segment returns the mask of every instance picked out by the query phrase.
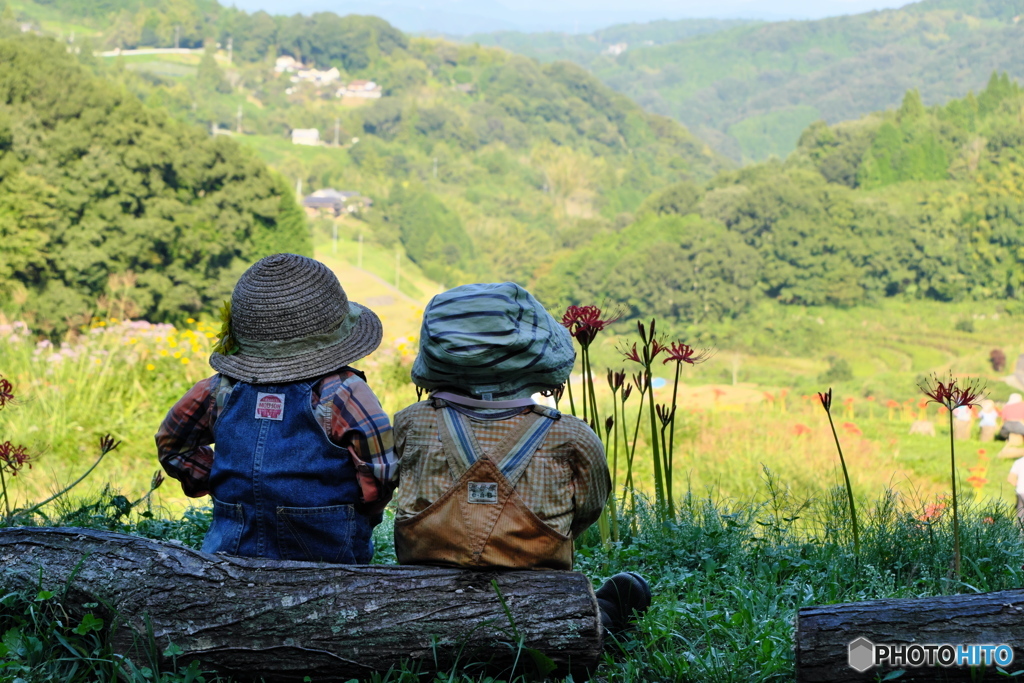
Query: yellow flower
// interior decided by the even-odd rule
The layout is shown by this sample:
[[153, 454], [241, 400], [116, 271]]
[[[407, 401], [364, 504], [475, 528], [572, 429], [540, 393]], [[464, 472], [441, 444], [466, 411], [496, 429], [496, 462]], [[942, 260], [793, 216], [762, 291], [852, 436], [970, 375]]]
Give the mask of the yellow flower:
[[150, 363], [146, 365], [146, 369], [147, 371], [151, 371], [155, 370], [155, 365]]
[[184, 365], [186, 365], [190, 363], [190, 361], [188, 358], [184, 358], [184, 357], [180, 359], [180, 362]]
[[214, 333], [210, 332], [205, 332], [205, 337], [209, 339], [211, 339], [215, 337]]
[[136, 344], [138, 343], [138, 339], [134, 337], [130, 337], [128, 341], [129, 344]]
[[169, 353], [167, 349], [160, 349], [159, 354], [159, 355], [165, 357], [169, 355]]
[[180, 351], [175, 351], [173, 355], [174, 359], [178, 359], [182, 357], [182, 352]]
[[192, 324], [196, 322], [195, 319], [194, 319], [190, 317], [185, 321], [189, 324]]
[[192, 352], [197, 354], [201, 352], [201, 348], [197, 345], [193, 345], [191, 348]]
[[177, 346], [177, 342], [175, 339], [171, 339], [168, 343], [169, 348], [176, 348]]

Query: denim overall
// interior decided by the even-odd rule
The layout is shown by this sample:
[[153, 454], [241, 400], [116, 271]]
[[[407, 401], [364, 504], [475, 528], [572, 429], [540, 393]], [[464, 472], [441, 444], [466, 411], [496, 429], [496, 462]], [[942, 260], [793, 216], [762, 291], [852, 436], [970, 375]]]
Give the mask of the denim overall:
[[315, 418], [311, 404], [311, 381], [272, 385], [253, 385], [239, 381], [233, 388], [214, 425], [216, 452], [210, 476], [210, 491], [214, 506], [213, 521], [204, 541], [202, 551], [281, 559], [365, 565], [372, 558], [372, 522], [353, 508], [359, 497], [354, 465], [346, 449], [331, 442]]

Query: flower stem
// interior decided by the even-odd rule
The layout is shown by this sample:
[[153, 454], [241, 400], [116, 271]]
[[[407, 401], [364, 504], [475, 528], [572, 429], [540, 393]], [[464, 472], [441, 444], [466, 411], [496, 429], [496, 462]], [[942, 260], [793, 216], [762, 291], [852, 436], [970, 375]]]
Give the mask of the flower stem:
[[45, 505], [64, 495], [84, 480], [102, 461], [109, 450], [104, 449], [94, 463], [76, 480], [61, 490], [41, 502], [36, 504], [31, 507], [24, 510], [18, 511], [17, 515], [26, 515], [34, 513]]
[[10, 519], [11, 515], [10, 505], [8, 495], [5, 478], [3, 473], [3, 469], [4, 468], [0, 467], [0, 489], [2, 489], [2, 494], [3, 494], [6, 513], [6, 519]]
[[949, 409], [950, 444], [951, 456], [951, 474], [953, 517], [954, 555], [954, 575], [956, 579], [960, 579], [961, 569], [961, 560], [960, 533], [958, 511], [958, 495], [957, 497], [955, 454], [953, 426], [953, 412]]
[[566, 388], [570, 404], [570, 410], [572, 415], [577, 416], [571, 384], [572, 380], [571, 371], [569, 376], [566, 381]]
[[664, 512], [665, 502], [665, 497], [659, 438], [659, 433], [657, 427], [657, 418], [653, 393], [652, 376], [650, 366], [651, 362], [648, 358], [645, 370], [645, 380], [648, 391], [651, 443], [653, 453], [657, 512], [662, 516]]
[[830, 411], [826, 411], [839, 455], [845, 482], [849, 504], [855, 553], [859, 558], [860, 552], [859, 529], [856, 513], [853, 493], [844, 456], [841, 447]]
[[676, 370], [674, 379], [669, 436], [667, 453], [668, 461], [667, 475], [666, 479], [667, 483], [670, 509], [670, 512], [674, 515], [673, 477], [674, 469], [674, 436], [676, 416], [677, 400], [677, 395], [682, 362], [676, 360]]
[[612, 484], [610, 494], [612, 537], [613, 542], [618, 542], [619, 538], [617, 507], [616, 499], [618, 458], [619, 444], [619, 440], [618, 435], [620, 427], [615, 392], [613, 392], [612, 402], [613, 408], [613, 418], [612, 445], [613, 452], [612, 467]]

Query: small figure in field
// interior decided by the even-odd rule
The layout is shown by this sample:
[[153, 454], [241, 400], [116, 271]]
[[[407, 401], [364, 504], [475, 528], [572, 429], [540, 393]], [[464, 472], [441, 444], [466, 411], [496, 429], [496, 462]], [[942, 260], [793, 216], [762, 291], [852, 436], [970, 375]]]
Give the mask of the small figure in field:
[[292, 254], [277, 254], [258, 261], [240, 277], [225, 313], [225, 327], [209, 361], [218, 374], [198, 382], [169, 412], [155, 437], [161, 464], [190, 497], [212, 495], [213, 521], [204, 541], [203, 551], [270, 558], [341, 563], [369, 563], [373, 553], [372, 534], [393, 491], [397, 470], [390, 423], [362, 373], [348, 365], [374, 351], [382, 340], [381, 322], [372, 311], [349, 300], [334, 274], [320, 262]]
[[1024, 531], [1024, 457], [1016, 459], [1011, 468], [1007, 480], [1011, 485], [1015, 487], [1017, 502], [1016, 508], [1019, 524]]
[[[464, 285], [435, 296], [424, 311], [419, 353], [412, 370], [413, 383], [430, 392], [429, 398], [404, 409], [395, 415], [395, 450], [400, 462], [401, 481], [396, 498], [395, 544], [398, 561], [404, 564], [433, 564], [471, 568], [548, 569], [571, 570], [573, 562], [573, 541], [599, 518], [610, 490], [610, 477], [601, 440], [583, 421], [534, 403], [531, 394], [560, 387], [568, 378], [576, 358], [571, 336], [527, 291], [513, 283]], [[635, 612], [642, 614], [650, 604], [650, 590], [644, 578], [627, 571], [610, 578], [597, 592], [603, 625], [613, 633], [627, 628]]]
[[912, 423], [908, 434], [915, 434], [936, 437], [935, 426], [930, 420], [917, 420]]
[[973, 420], [974, 415], [970, 406], [960, 406], [953, 410], [953, 424], [954, 438], [958, 440], [970, 440]]
[[[1024, 404], [1021, 394], [1017, 393], [1012, 393], [1008, 399], [1002, 410], [1002, 414], [1003, 424], [997, 437], [1000, 440], [1009, 440], [1012, 435], [1024, 435]], [[1012, 441], [1021, 442], [1019, 438]]]
[[990, 442], [994, 440], [998, 429], [999, 412], [996, 410], [994, 402], [990, 399], [986, 399], [981, 402], [981, 408], [979, 414], [980, 440], [984, 442]]

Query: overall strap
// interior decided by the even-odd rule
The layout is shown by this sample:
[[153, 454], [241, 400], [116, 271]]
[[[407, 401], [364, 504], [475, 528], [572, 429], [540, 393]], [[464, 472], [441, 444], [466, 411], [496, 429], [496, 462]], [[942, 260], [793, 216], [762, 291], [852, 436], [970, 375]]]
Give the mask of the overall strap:
[[491, 459], [513, 488], [532, 458], [533, 453], [538, 449], [553, 421], [561, 416], [555, 411], [545, 410], [533, 410], [489, 452], [484, 451], [477, 441], [467, 418], [449, 405], [438, 405], [444, 401], [437, 401], [434, 407], [439, 409], [437, 414], [439, 434], [445, 454], [454, 475], [459, 477], [482, 457]]

